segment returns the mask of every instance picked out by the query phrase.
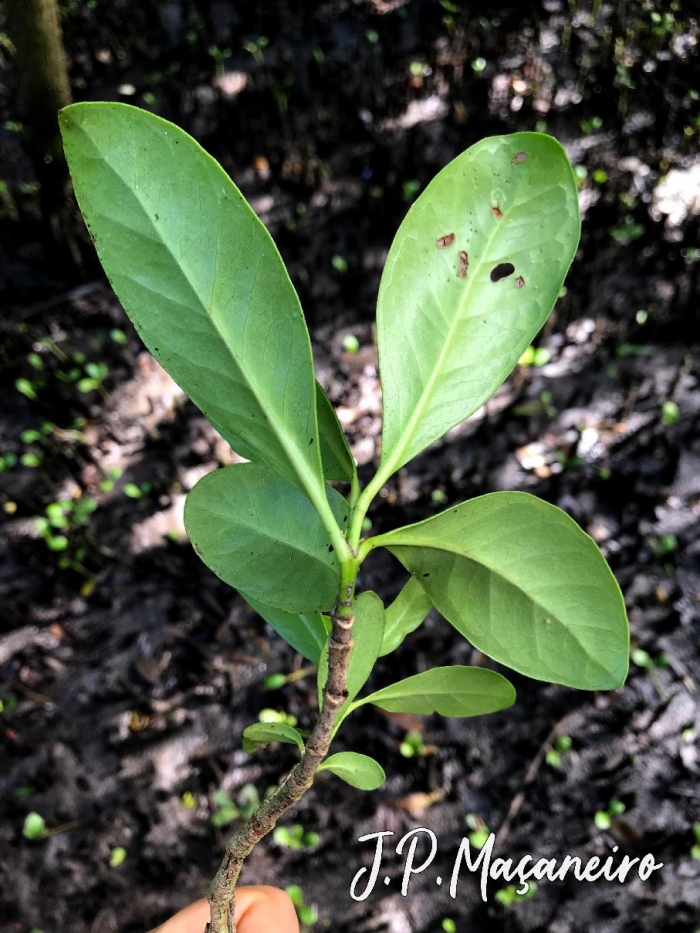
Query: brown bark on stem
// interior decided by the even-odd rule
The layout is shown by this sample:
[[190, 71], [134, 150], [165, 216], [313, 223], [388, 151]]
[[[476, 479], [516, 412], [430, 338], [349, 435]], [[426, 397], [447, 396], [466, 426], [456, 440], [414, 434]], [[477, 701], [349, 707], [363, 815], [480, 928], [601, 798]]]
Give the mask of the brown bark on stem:
[[332, 627], [329, 643], [329, 668], [322, 706], [318, 719], [299, 762], [272, 795], [265, 800], [247, 823], [233, 835], [227, 844], [225, 855], [208, 893], [212, 917], [204, 933], [235, 933], [236, 928], [234, 916], [235, 889], [244, 861], [259, 841], [273, 830], [280, 817], [303, 797], [312, 785], [316, 771], [328, 752], [338, 711], [347, 697], [347, 676], [349, 657], [352, 648], [353, 602], [356, 569], [352, 570], [351, 579], [341, 581], [341, 596], [332, 615]]

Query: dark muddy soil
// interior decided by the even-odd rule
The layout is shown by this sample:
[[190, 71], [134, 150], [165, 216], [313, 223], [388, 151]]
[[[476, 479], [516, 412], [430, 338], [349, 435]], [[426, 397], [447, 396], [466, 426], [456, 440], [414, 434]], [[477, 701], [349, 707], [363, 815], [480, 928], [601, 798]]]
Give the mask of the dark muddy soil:
[[[290, 820], [318, 833], [318, 843], [299, 852], [266, 840], [244, 870], [246, 882], [301, 885], [305, 902], [318, 908], [318, 927], [357, 933], [433, 933], [450, 917], [459, 929], [505, 933], [695, 933], [700, 927], [700, 861], [690, 854], [700, 813], [700, 560], [699, 166], [698, 23], [689, 6], [652, 4], [367, 2], [246, 4], [215, 2], [75, 2], [63, 10], [75, 99], [120, 99], [152, 108], [191, 131], [225, 166], [270, 228], [292, 273], [312, 330], [319, 376], [338, 408], [366, 481], [377, 453], [382, 412], [371, 323], [383, 257], [409, 202], [439, 168], [484, 134], [544, 128], [564, 142], [580, 179], [584, 237], [564, 293], [538, 341], [540, 365], [520, 365], [490, 404], [392, 480], [371, 516], [377, 530], [427, 516], [452, 503], [493, 489], [526, 489], [564, 508], [600, 543], [626, 595], [635, 653], [627, 686], [612, 694], [588, 694], [513, 677], [519, 702], [507, 712], [473, 721], [393, 716], [365, 709], [349, 720], [340, 743], [377, 757], [390, 777], [379, 793], [364, 794], [323, 776]], [[12, 52], [0, 44], [3, 187], [0, 214], [2, 272], [0, 485], [6, 527], [0, 542], [0, 931], [142, 933], [203, 892], [215, 869], [229, 829], [212, 826], [217, 789], [242, 804], [252, 785], [261, 794], [294, 763], [291, 749], [245, 755], [240, 735], [263, 707], [286, 711], [308, 727], [315, 707], [314, 677], [302, 676], [276, 692], [263, 688], [267, 674], [301, 670], [302, 660], [200, 563], [183, 535], [183, 496], [206, 471], [231, 460], [231, 452], [144, 350], [107, 286], [75, 216], [75, 264], [58, 264], [42, 230], [36, 179], [17, 132]], [[497, 833], [496, 853], [509, 858], [653, 854], [665, 866], [646, 882], [541, 882], [530, 899], [505, 906], [492, 883], [484, 904], [477, 879], [463, 871], [455, 900], [446, 883], [468, 821]], [[422, 825], [439, 835], [438, 858], [400, 895], [403, 861], [388, 851], [384, 883], [363, 903], [349, 898], [351, 878], [372, 854], [358, 836], [387, 829], [399, 836]], [[437, 664], [485, 662], [443, 620], [433, 615], [372, 677], [377, 685]], [[64, 550], [50, 550], [35, 520], [59, 499], [73, 502]], [[403, 570], [388, 556], [368, 563], [361, 583], [390, 599], [403, 584]], [[23, 821], [30, 810], [42, 814], [51, 833], [43, 842], [22, 838]], [[98, 390], [78, 391], [87, 363], [104, 364]], [[400, 748], [409, 729], [421, 734], [425, 753], [405, 759]], [[560, 735], [572, 741], [557, 763], [550, 753]], [[620, 801], [607, 829], [594, 817]], [[341, 349], [348, 332], [359, 337], [358, 354]], [[110, 866], [115, 847], [127, 850], [123, 865]]]

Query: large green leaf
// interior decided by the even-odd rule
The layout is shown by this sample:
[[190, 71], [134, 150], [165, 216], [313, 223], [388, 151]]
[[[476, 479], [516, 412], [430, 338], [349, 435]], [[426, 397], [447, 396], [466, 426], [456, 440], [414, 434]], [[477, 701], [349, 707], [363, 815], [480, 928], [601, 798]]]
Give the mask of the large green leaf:
[[551, 137], [534, 132], [483, 139], [455, 159], [435, 177], [410, 209], [391, 246], [380, 285], [377, 316], [378, 343], [384, 408], [384, 419], [380, 475], [385, 478], [459, 422], [475, 412], [503, 382], [550, 313], [577, 248], [580, 232], [578, 201], [572, 170], [562, 147]]
[[298, 298], [272, 238], [218, 163], [181, 129], [143, 110], [123, 104], [80, 103], [62, 110], [60, 120], [66, 154], [78, 200], [108, 278], [147, 347], [217, 428], [255, 459], [263, 462], [317, 500], [322, 482], [311, 346]]
[[408, 634], [412, 632], [422, 624], [432, 607], [432, 601], [420, 584], [411, 576], [396, 598], [386, 609], [386, 621], [380, 655], [384, 656], [398, 648]]
[[[350, 703], [364, 685], [372, 672], [381, 648], [385, 621], [384, 607], [380, 598], [373, 591], [366, 591], [358, 596], [355, 601], [354, 612], [355, 616], [352, 634], [353, 646], [348, 664], [347, 681], [348, 700], [340, 707], [335, 728], [339, 726]], [[321, 654], [318, 672], [318, 685], [319, 705], [322, 704], [324, 689], [328, 675], [328, 651], [327, 646]]]
[[584, 689], [611, 689], [623, 685], [628, 667], [629, 633], [623, 598], [618, 585], [595, 542], [563, 511], [533, 496], [517, 492], [500, 492], [479, 497], [417, 524], [383, 535], [376, 541], [389, 549], [423, 586], [437, 608], [451, 624], [483, 652], [503, 664], [533, 678]]
[[242, 592], [243, 597], [250, 605], [289, 645], [314, 664], [318, 664], [323, 649], [326, 643], [328, 635], [328, 630], [322, 614], [318, 612], [306, 613], [292, 613], [264, 605]]
[[[221, 579], [263, 605], [296, 613], [328, 610], [335, 601], [339, 584], [339, 565], [319, 516], [307, 497], [281, 477], [253, 462], [226, 467], [204, 476], [189, 493], [185, 506], [185, 526], [195, 549], [202, 559]], [[347, 514], [347, 503], [334, 489], [326, 487], [329, 504], [340, 525]]]
[[511, 706], [515, 700], [515, 690], [508, 680], [498, 673], [483, 668], [462, 666], [450, 666], [431, 669], [398, 682], [359, 700], [352, 704], [352, 709], [370, 703], [390, 712], [405, 712], [423, 715], [434, 713], [450, 717], [465, 717], [491, 713]]
[[355, 752], [340, 752], [326, 758], [320, 766], [317, 771], [326, 770], [330, 771], [355, 788], [368, 791], [375, 790], [382, 786], [386, 779], [385, 773], [381, 765], [371, 757]]

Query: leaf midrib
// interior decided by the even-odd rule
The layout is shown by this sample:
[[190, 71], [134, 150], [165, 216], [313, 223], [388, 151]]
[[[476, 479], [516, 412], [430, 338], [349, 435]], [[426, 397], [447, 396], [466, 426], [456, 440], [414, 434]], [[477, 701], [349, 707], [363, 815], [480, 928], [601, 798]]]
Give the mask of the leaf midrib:
[[[401, 462], [401, 458], [414, 435], [430, 399], [434, 385], [442, 369], [443, 364], [451, 348], [452, 337], [458, 323], [462, 317], [463, 309], [468, 300], [477, 277], [476, 273], [472, 274], [466, 283], [461, 297], [457, 303], [457, 310], [448, 329], [448, 333], [441, 350], [436, 363], [416, 405], [399, 442], [390, 456], [388, 461], [383, 464], [385, 470], [389, 476]], [[503, 212], [502, 218], [494, 224], [494, 228], [485, 245], [476, 264], [475, 273], [479, 272], [485, 264], [484, 257], [488, 254], [494, 238], [516, 205], [514, 194], [513, 202], [507, 210]], [[522, 186], [525, 176], [523, 175], [514, 193], [517, 194]], [[397, 256], [395, 262], [399, 261]]]
[[[273, 429], [273, 433], [287, 455], [304, 489], [311, 500], [315, 503], [317, 490], [322, 483], [322, 475], [318, 451], [319, 445], [315, 443], [316, 455], [320, 482], [310, 488], [307, 478], [308, 474], [307, 463], [300, 455], [300, 450], [295, 443], [288, 443], [290, 437], [279, 423], [275, 415], [262, 403], [258, 385], [243, 364], [238, 358], [218, 323], [214, 308], [210, 310], [190, 275], [185, 260], [178, 261], [171, 245], [147, 210], [140, 196], [111, 162], [110, 162], [80, 121], [72, 120], [73, 124], [89, 141], [92, 146], [100, 155], [100, 161], [116, 176], [139, 206], [149, 225], [156, 234], [156, 240], [162, 244], [185, 279], [205, 316], [211, 323], [257, 402]], [[213, 164], [220, 172], [228, 186], [232, 186], [232, 182], [220, 166], [212, 159]], [[212, 294], [216, 287], [216, 273], [212, 285]], [[211, 159], [204, 149], [204, 155]]]

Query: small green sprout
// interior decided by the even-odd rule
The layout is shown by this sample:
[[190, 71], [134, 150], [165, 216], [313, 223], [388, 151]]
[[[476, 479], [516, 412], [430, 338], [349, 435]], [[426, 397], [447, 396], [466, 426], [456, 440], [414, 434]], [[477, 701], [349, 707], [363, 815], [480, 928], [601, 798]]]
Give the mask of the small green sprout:
[[343, 256], [339, 254], [335, 254], [331, 259], [331, 263], [333, 267], [339, 274], [343, 275], [347, 273], [349, 267], [347, 261]]
[[88, 393], [100, 389], [109, 372], [107, 365], [104, 363], [86, 362], [84, 365], [85, 376], [79, 379], [76, 384], [78, 391], [82, 393]]
[[273, 832], [273, 838], [281, 847], [297, 850], [312, 848], [316, 846], [319, 841], [319, 837], [318, 833], [311, 831], [305, 831], [301, 825], [296, 824], [290, 827], [282, 826], [277, 826]]
[[358, 352], [360, 345], [358, 338], [353, 334], [346, 334], [342, 340], [342, 349], [350, 354], [354, 354]]
[[572, 746], [572, 740], [570, 736], [566, 735], [561, 735], [556, 738], [552, 748], [547, 751], [545, 756], [545, 760], [548, 765], [553, 768], [560, 768], [562, 761], [562, 755], [569, 751]]
[[191, 791], [185, 791], [181, 797], [181, 803], [183, 807], [187, 810], [195, 809], [197, 805], [197, 801], [194, 795]]
[[402, 187], [402, 197], [405, 203], [412, 203], [415, 199], [421, 187], [421, 183], [416, 179], [410, 179], [403, 182]]
[[668, 426], [675, 424], [680, 420], [680, 409], [676, 402], [672, 400], [666, 400], [662, 406], [661, 418], [663, 425]]
[[474, 814], [468, 814], [465, 819], [466, 824], [471, 830], [468, 836], [469, 843], [479, 850], [483, 848], [489, 838], [491, 831], [482, 819]]
[[317, 909], [304, 903], [302, 888], [298, 885], [290, 885], [285, 888], [286, 892], [294, 904], [301, 927], [304, 930], [316, 923], [318, 919], [318, 914]]
[[266, 690], [277, 690], [287, 684], [287, 678], [284, 674], [278, 673], [267, 676], [262, 684]]
[[651, 670], [655, 668], [663, 668], [667, 666], [667, 657], [665, 653], [661, 652], [654, 658], [645, 650], [640, 648], [636, 648], [631, 651], [631, 659], [634, 664], [642, 669]]
[[693, 833], [695, 842], [690, 851], [691, 856], [693, 859], [700, 860], [700, 822], [693, 823]]
[[117, 868], [123, 864], [127, 856], [127, 851], [124, 847], [118, 846], [111, 850], [109, 861], [109, 866], [113, 868]]
[[26, 839], [35, 841], [44, 839], [48, 836], [48, 832], [44, 818], [38, 813], [33, 811], [26, 815], [23, 827], [22, 834]]
[[536, 883], [531, 881], [526, 882], [528, 889], [524, 894], [519, 894], [517, 886], [511, 884], [506, 888], [500, 890], [495, 893], [495, 899], [501, 904], [506, 907], [510, 907], [515, 903], [532, 898], [535, 895], [537, 887]]
[[596, 169], [593, 173], [593, 179], [595, 183], [600, 185], [605, 184], [608, 180], [608, 174], [606, 170], [602, 169]]
[[108, 493], [114, 489], [115, 481], [121, 477], [122, 473], [121, 469], [117, 467], [112, 467], [107, 471], [106, 478], [98, 484], [101, 492]]
[[456, 922], [451, 918], [443, 918], [441, 925], [441, 929], [446, 933], [456, 933], [457, 929]]
[[610, 234], [615, 241], [623, 245], [630, 243], [637, 239], [644, 233], [644, 229], [642, 225], [634, 221], [631, 217], [626, 216], [621, 224], [610, 228]]
[[29, 380], [25, 378], [18, 378], [15, 383], [15, 388], [26, 397], [33, 401], [37, 400], [38, 396], [34, 384]]
[[379, 35], [377, 31], [373, 29], [367, 29], [365, 32], [365, 37], [368, 42], [373, 45], [378, 43], [379, 39]]
[[120, 345], [125, 345], [127, 342], [127, 338], [126, 334], [123, 330], [115, 328], [110, 331], [110, 336], [112, 340], [116, 343]]
[[150, 483], [144, 482], [138, 485], [134, 483], [130, 482], [124, 485], [124, 493], [128, 498], [135, 499], [140, 499], [145, 496], [150, 492], [152, 487]]
[[296, 726], [297, 722], [296, 717], [291, 714], [285, 712], [268, 708], [260, 711], [258, 718], [260, 722], [267, 723], [280, 723], [280, 724], [292, 727]]
[[610, 801], [607, 809], [603, 810], [597, 811], [594, 817], [595, 827], [602, 831], [606, 831], [611, 828], [613, 819], [625, 812], [626, 808], [624, 804], [619, 798], [613, 797]]
[[486, 60], [482, 57], [478, 57], [471, 62], [471, 67], [475, 74], [481, 74], [485, 69], [487, 65]]
[[210, 819], [212, 824], [217, 827], [223, 827], [228, 825], [236, 819], [248, 819], [261, 803], [255, 786], [247, 783], [240, 792], [236, 803], [226, 792], [220, 789], [213, 792], [212, 799], [215, 808]]
[[520, 365], [525, 366], [533, 365], [540, 368], [550, 362], [552, 357], [551, 352], [547, 348], [541, 347], [536, 348], [531, 345], [524, 352], [518, 361]]
[[651, 539], [651, 544], [654, 551], [658, 556], [666, 555], [674, 552], [677, 548], [677, 537], [673, 534], [667, 533], [655, 538]]
[[418, 756], [422, 756], [425, 752], [425, 746], [422, 735], [418, 730], [409, 730], [406, 734], [404, 739], [401, 743], [399, 747], [400, 754], [406, 758], [410, 758]]
[[437, 488], [431, 491], [431, 500], [434, 504], [439, 506], [444, 505], [448, 502], [448, 497], [445, 491], [441, 488]]

